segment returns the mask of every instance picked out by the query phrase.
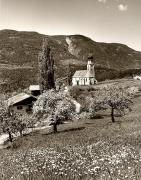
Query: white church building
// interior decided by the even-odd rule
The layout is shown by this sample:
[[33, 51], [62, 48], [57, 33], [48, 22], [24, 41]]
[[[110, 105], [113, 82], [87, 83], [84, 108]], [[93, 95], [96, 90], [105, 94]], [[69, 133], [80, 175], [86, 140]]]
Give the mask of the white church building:
[[87, 70], [82, 70], [76, 71], [72, 78], [72, 86], [81, 85], [93, 85], [97, 83], [97, 79], [96, 81], [95, 76], [94, 63], [90, 60], [88, 60], [87, 66]]

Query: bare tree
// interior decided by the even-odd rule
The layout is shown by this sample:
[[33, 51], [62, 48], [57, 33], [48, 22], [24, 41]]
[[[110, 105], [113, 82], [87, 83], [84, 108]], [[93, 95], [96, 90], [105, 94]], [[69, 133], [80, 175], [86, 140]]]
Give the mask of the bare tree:
[[46, 39], [44, 39], [42, 47], [42, 51], [39, 54], [39, 83], [41, 91], [42, 92], [49, 89], [55, 88], [54, 73], [54, 61], [53, 59], [51, 47], [49, 45]]

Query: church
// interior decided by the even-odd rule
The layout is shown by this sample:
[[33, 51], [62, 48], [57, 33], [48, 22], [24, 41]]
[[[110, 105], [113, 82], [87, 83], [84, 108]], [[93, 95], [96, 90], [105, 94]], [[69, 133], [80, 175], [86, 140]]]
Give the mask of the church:
[[72, 78], [72, 86], [81, 85], [79, 86], [83, 85], [81, 86], [88, 85], [93, 85], [97, 83], [97, 79], [96, 81], [95, 76], [94, 64], [91, 59], [89, 59], [87, 65], [87, 70], [82, 70], [76, 71]]

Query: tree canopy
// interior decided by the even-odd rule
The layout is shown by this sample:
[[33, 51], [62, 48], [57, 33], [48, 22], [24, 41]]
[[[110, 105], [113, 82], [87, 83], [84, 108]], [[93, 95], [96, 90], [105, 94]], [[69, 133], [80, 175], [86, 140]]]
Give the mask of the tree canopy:
[[[48, 119], [49, 124], [54, 126], [54, 128], [56, 128], [55, 125], [56, 126], [63, 123], [65, 121], [71, 120], [75, 111], [75, 106], [72, 101], [69, 95], [65, 94], [67, 93], [63, 91], [57, 91], [53, 89], [52, 89], [50, 90], [49, 90], [40, 95], [38, 99], [35, 103], [33, 109], [34, 114], [40, 118], [43, 117], [44, 119]], [[54, 130], [57, 131], [57, 130], [58, 129]]]
[[99, 112], [97, 111], [109, 109], [111, 110], [111, 118], [112, 122], [115, 122], [115, 111], [119, 113], [121, 114], [119, 115], [124, 115], [126, 109], [127, 110], [131, 111], [131, 106], [132, 102], [131, 97], [128, 92], [128, 91], [121, 87], [111, 86], [110, 88], [110, 86], [107, 88], [100, 89], [95, 92], [93, 96], [89, 97], [86, 98], [86, 104], [88, 104], [88, 108], [89, 112], [94, 113]]

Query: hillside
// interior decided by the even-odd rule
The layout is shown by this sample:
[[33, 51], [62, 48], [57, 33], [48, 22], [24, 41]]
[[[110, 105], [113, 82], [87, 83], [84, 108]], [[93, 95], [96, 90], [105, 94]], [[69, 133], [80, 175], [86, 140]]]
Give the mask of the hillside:
[[76, 69], [86, 69], [87, 58], [89, 53], [93, 53], [94, 57], [96, 69], [96, 78], [99, 80], [110, 79], [130, 75], [134, 72], [139, 71], [141, 64], [141, 53], [134, 50], [125, 45], [113, 43], [109, 44], [96, 42], [86, 37], [81, 35], [63, 36], [48, 36], [36, 33], [37, 32], [19, 32], [11, 30], [2, 30], [0, 33], [0, 83], [2, 88], [6, 91], [13, 91], [19, 88], [24, 88], [33, 83], [34, 84], [38, 82], [38, 54], [41, 48], [42, 40], [46, 37], [49, 41], [52, 46], [54, 54], [55, 66], [56, 77], [64, 77], [68, 70], [68, 63], [72, 73], [72, 76]]
[[134, 88], [136, 87], [140, 89], [137, 95], [133, 98], [132, 111], [128, 112], [123, 116], [116, 115], [116, 123], [111, 123], [110, 111], [100, 111], [94, 119], [89, 119], [88, 114], [82, 113], [79, 120], [74, 119], [74, 121], [58, 126], [58, 133], [53, 134], [51, 128], [42, 129], [40, 130], [16, 139], [10, 148], [0, 150], [0, 180], [6, 180], [10, 179], [17, 180], [26, 180], [30, 179], [43, 180], [86, 180], [90, 179], [99, 180], [140, 180], [141, 174], [141, 125], [140, 121], [141, 117], [141, 86], [140, 81], [134, 81], [126, 79], [122, 80], [113, 80], [95, 86], [111, 85], [124, 86], [125, 90], [127, 87]]

